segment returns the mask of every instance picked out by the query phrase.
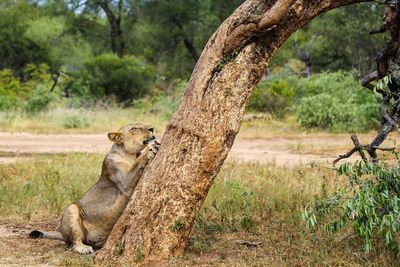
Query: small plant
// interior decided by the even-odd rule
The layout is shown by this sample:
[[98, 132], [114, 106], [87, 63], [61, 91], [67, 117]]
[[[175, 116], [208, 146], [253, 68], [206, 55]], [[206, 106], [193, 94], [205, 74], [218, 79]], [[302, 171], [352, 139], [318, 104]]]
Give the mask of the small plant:
[[221, 71], [224, 66], [228, 63], [232, 61], [238, 56], [239, 52], [235, 51], [233, 51], [233, 52], [226, 56], [221, 59], [216, 68], [217, 71]]
[[74, 115], [70, 116], [67, 116], [64, 121], [63, 123], [63, 127], [67, 129], [76, 128], [86, 128], [90, 126], [90, 124], [87, 120], [86, 118]]
[[137, 250], [136, 248], [135, 255], [135, 261], [138, 263], [143, 261], [144, 259], [144, 255], [142, 251], [140, 251], [142, 250], [138, 248]]
[[[365, 251], [370, 252], [374, 242], [382, 241], [386, 247], [399, 251], [398, 237], [400, 230], [400, 166], [394, 167], [384, 163], [371, 163], [357, 162], [352, 165], [348, 163], [342, 164], [338, 170], [338, 174], [348, 176], [348, 185], [344, 188], [339, 189], [332, 196], [328, 196], [324, 188], [323, 188], [321, 197], [316, 199], [313, 204], [307, 205], [301, 216], [303, 220], [306, 224], [307, 228], [314, 228], [324, 225], [324, 230], [329, 233], [338, 231], [347, 225], [351, 224], [356, 234], [362, 239]], [[323, 223], [326, 217], [331, 220], [327, 223]]]
[[191, 237], [189, 243], [189, 250], [196, 252], [201, 252], [206, 251], [217, 238], [219, 233], [220, 234], [224, 232], [224, 228], [222, 225], [210, 222], [208, 222], [200, 213], [195, 220], [194, 229], [194, 233]]
[[122, 255], [124, 248], [124, 246], [123, 241], [119, 240], [118, 239], [117, 244], [115, 250], [115, 254], [118, 256]]
[[249, 232], [256, 232], [256, 225], [254, 221], [251, 216], [249, 216], [245, 214], [241, 219], [240, 222], [240, 226], [244, 229]]
[[171, 225], [170, 229], [175, 232], [178, 232], [184, 229], [186, 226], [184, 218], [181, 217], [174, 221], [175, 222]]

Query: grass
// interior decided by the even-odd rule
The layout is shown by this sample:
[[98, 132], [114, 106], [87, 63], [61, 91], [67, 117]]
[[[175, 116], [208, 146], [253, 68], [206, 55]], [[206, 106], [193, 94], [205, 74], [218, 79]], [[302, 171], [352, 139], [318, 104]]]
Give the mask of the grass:
[[[172, 111], [166, 108], [160, 109], [148, 107], [128, 108], [120, 108], [113, 106], [106, 108], [81, 109], [58, 106], [48, 111], [40, 112], [34, 115], [29, 115], [20, 111], [0, 112], [0, 131], [14, 132], [53, 133], [102, 133], [117, 129], [125, 125], [130, 122], [143, 122], [154, 125], [160, 135], [163, 133], [171, 115], [172, 117]], [[293, 136], [293, 134], [306, 133], [299, 126], [294, 117], [290, 117], [282, 121], [276, 120], [267, 116], [263, 116], [267, 118], [259, 118], [249, 121], [244, 121], [239, 132], [239, 136], [243, 138], [263, 138], [276, 136], [278, 134], [283, 137]]]
[[[351, 228], [340, 234], [328, 235], [320, 231], [308, 232], [298, 216], [305, 204], [318, 194], [323, 183], [330, 192], [347, 181], [344, 177], [339, 177], [332, 170], [325, 168], [300, 166], [291, 168], [249, 163], [226, 162], [211, 188], [207, 198], [197, 217], [188, 252], [182, 259], [173, 259], [173, 263], [188, 266], [198, 264], [237, 266], [256, 265], [281, 266], [299, 266], [308, 265], [329, 266], [333, 265], [352, 266], [363, 266], [367, 265], [388, 266], [396, 264], [396, 258], [388, 252], [378, 249], [368, 254], [362, 251], [361, 241], [351, 235]], [[75, 200], [97, 180], [101, 168], [102, 156], [97, 154], [74, 153], [54, 155], [37, 155], [28, 160], [0, 166], [0, 217], [4, 220], [15, 222], [45, 221], [49, 218], [59, 218], [66, 205]], [[62, 265], [82, 265], [89, 266], [93, 263], [86, 257], [79, 257], [59, 246], [53, 252], [41, 257], [41, 261]], [[254, 248], [238, 245], [235, 241], [240, 239], [264, 242], [259, 246]], [[12, 248], [9, 255], [14, 255], [16, 248]], [[173, 226], [179, 230], [180, 222]]]
[[[20, 111], [0, 112], [0, 131], [11, 132], [55, 133], [102, 133], [118, 129], [130, 122], [143, 122], [154, 125], [157, 130], [158, 134], [162, 134], [172, 114], [172, 110], [145, 107], [131, 108], [122, 108], [114, 107], [85, 109], [67, 108], [61, 106], [50, 109], [52, 110], [41, 112], [34, 115], [28, 115]], [[282, 137], [292, 137], [302, 135], [306, 136], [309, 131], [302, 130], [297, 122], [295, 117], [292, 116], [282, 121], [274, 119], [268, 116], [261, 116], [258, 118], [243, 122], [239, 133], [239, 137], [246, 138], [263, 138], [274, 137], [278, 134]], [[326, 136], [326, 133], [321, 134]]]
[[62, 154], [58, 155], [45, 155], [33, 156], [30, 160], [22, 161], [18, 163], [12, 164], [1, 165], [0, 172], [0, 216], [22, 220], [39, 219], [48, 216], [60, 216], [63, 210], [68, 204], [77, 199], [97, 180], [101, 167], [101, 156], [96, 154]]
[[152, 113], [146, 113], [139, 109], [131, 109], [125, 108], [112, 107], [105, 109], [77, 109], [57, 108], [31, 116], [21, 112], [16, 111], [10, 112], [0, 112], [0, 131], [47, 133], [103, 133], [112, 130], [118, 129], [130, 122], [145, 122], [154, 126], [161, 131], [163, 131], [167, 123], [166, 117], [160, 114]]
[[[20, 111], [0, 112], [0, 131], [13, 132], [56, 133], [102, 133], [117, 129], [125, 125], [130, 122], [143, 122], [154, 125], [160, 135], [164, 132], [166, 126], [173, 113], [171, 108], [166, 107], [167, 103], [163, 105], [155, 104], [153, 105], [149, 104], [132, 108], [120, 108], [116, 106], [102, 107], [98, 107], [89, 109], [67, 108], [61, 105], [53, 107], [47, 111], [40, 112], [34, 115], [27, 114]], [[315, 136], [328, 137], [326, 136], [345, 137], [349, 137], [348, 133], [341, 134], [324, 132], [320, 130], [313, 130], [301, 128], [294, 114], [280, 121], [262, 113], [247, 113], [240, 129], [238, 136], [242, 138], [276, 138], [276, 136], [295, 139], [305, 137], [311, 133]]]

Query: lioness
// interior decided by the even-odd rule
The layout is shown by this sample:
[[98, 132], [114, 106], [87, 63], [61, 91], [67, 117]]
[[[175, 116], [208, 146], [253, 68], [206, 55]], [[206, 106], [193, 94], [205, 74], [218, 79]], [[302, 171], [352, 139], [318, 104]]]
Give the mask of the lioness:
[[93, 248], [99, 248], [103, 246], [114, 225], [124, 210], [129, 200], [131, 195], [139, 180], [145, 167], [157, 152], [160, 144], [155, 140], [154, 127], [138, 123], [135, 123], [126, 125], [117, 132], [108, 133], [108, 138], [115, 143], [106, 156], [103, 162], [101, 175], [98, 181], [75, 203], [69, 205], [65, 210], [62, 217], [60, 226], [62, 238], [46, 233], [38, 231], [33, 231], [29, 234], [31, 238], [54, 238], [64, 240], [72, 250], [81, 254], [88, 254], [93, 253]]

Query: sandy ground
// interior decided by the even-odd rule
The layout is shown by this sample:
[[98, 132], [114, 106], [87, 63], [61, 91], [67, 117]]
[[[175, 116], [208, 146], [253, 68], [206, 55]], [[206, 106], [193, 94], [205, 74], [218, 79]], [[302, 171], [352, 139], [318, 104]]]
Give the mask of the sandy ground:
[[[274, 163], [279, 166], [292, 166], [300, 164], [308, 164], [312, 162], [320, 163], [322, 162], [327, 163], [332, 162], [338, 153], [332, 152], [335, 147], [344, 149], [339, 152], [341, 153], [345, 152], [352, 147], [349, 138], [308, 136], [292, 138], [279, 138], [251, 139], [237, 138], [227, 160], [246, 161], [252, 161], [264, 163]], [[105, 134], [93, 134], [89, 135], [77, 134], [54, 134], [50, 135], [46, 134], [16, 133], [0, 132], [0, 163], [9, 163], [21, 159], [28, 159], [30, 154], [43, 153], [64, 153], [75, 152], [106, 153], [110, 148], [111, 144], [108, 140]], [[321, 147], [331, 147], [329, 153], [320, 149], [315, 150], [311, 149]]]

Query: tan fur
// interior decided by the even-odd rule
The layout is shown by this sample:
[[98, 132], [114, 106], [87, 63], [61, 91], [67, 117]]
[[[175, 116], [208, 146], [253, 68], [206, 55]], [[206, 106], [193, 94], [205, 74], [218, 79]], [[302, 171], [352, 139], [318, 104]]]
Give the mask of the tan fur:
[[109, 139], [115, 143], [103, 161], [102, 172], [98, 181], [75, 203], [70, 205], [65, 210], [61, 222], [61, 231], [63, 239], [73, 250], [81, 254], [88, 254], [93, 252], [93, 248], [98, 248], [102, 247], [117, 220], [124, 210], [130, 197], [140, 178], [144, 168], [155, 155], [158, 150], [159, 144], [155, 139], [152, 126], [137, 123], [127, 125], [117, 132], [107, 134]]

